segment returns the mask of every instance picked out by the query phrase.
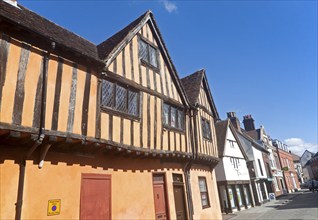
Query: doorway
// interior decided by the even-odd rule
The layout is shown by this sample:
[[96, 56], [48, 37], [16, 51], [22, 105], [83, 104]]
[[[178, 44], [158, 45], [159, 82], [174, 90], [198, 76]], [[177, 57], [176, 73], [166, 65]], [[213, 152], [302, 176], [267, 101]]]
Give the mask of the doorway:
[[111, 175], [95, 174], [82, 174], [81, 186], [80, 205], [80, 219], [111, 219]]
[[167, 202], [165, 187], [165, 179], [164, 174], [154, 174], [153, 177], [153, 191], [154, 195], [155, 211], [155, 219], [158, 220], [164, 220], [168, 219]]
[[176, 214], [177, 220], [186, 220], [187, 218], [187, 212], [185, 202], [185, 195], [184, 188], [183, 179], [181, 174], [173, 174], [173, 187], [175, 203]]

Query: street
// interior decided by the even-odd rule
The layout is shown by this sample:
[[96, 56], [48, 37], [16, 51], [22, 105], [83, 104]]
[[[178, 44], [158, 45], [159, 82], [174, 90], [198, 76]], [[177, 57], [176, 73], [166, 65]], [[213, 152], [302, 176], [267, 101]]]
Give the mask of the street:
[[231, 214], [223, 215], [223, 220], [232, 219], [230, 220], [239, 219], [286, 219], [290, 220], [311, 219], [318, 219], [318, 192], [313, 193], [309, 191], [302, 191], [294, 193], [282, 196], [278, 198], [274, 201], [267, 202], [261, 206], [257, 206], [252, 208]]

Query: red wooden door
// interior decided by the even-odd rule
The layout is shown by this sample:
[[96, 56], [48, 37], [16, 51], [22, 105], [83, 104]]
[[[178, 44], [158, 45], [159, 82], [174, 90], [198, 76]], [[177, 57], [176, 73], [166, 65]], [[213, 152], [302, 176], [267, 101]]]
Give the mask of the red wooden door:
[[81, 190], [80, 213], [80, 219], [111, 219], [111, 179], [110, 175], [92, 174], [82, 174]]
[[156, 174], [153, 178], [153, 188], [154, 194], [155, 212], [156, 220], [166, 220], [167, 218], [167, 212], [165, 192], [164, 177], [165, 176], [161, 175]]

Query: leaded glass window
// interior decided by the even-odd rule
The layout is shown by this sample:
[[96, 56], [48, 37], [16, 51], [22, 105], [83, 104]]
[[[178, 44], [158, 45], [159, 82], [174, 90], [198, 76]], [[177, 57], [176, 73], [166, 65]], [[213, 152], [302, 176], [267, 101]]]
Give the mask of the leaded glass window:
[[116, 88], [116, 110], [123, 112], [126, 112], [127, 110], [127, 90], [123, 87], [117, 85]]
[[176, 108], [172, 107], [171, 108], [171, 125], [172, 127], [176, 127], [176, 124], [177, 112]]
[[170, 107], [169, 105], [164, 103], [163, 118], [163, 124], [165, 125], [169, 125], [169, 111]]
[[156, 49], [151, 46], [149, 46], [149, 61], [152, 66], [157, 67], [157, 53]]
[[168, 104], [164, 103], [163, 112], [163, 124], [167, 126], [181, 130], [184, 130], [184, 114], [183, 110], [177, 108]]
[[113, 100], [114, 102], [113, 96], [114, 88], [114, 84], [108, 81], [104, 80], [102, 82], [102, 97], [101, 104], [104, 106], [112, 107], [113, 105]]
[[102, 83], [101, 106], [110, 109], [120, 112], [128, 114], [134, 116], [139, 116], [139, 93], [130, 89], [109, 81], [107, 80], [102, 80]]
[[145, 41], [140, 40], [139, 43], [139, 56], [143, 61], [148, 62], [148, 54], [147, 43], [143, 42]]
[[144, 40], [140, 39], [139, 42], [139, 55], [140, 59], [148, 64], [149, 64], [154, 67], [158, 68], [158, 58], [157, 49], [145, 42]]
[[138, 116], [138, 94], [137, 92], [129, 91], [128, 94], [128, 114], [129, 114], [133, 115]]
[[212, 139], [211, 132], [210, 122], [206, 119], [202, 118], [201, 121], [202, 133], [204, 138], [212, 140], [210, 139]]
[[178, 110], [178, 128], [183, 128], [184, 126], [184, 112], [182, 110]]

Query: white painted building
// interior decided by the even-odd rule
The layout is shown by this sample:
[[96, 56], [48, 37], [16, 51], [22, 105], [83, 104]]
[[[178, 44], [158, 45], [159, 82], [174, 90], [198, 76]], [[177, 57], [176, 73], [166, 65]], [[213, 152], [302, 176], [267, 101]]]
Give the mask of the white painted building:
[[256, 205], [260, 205], [261, 204], [269, 199], [268, 194], [268, 192], [266, 186], [267, 175], [266, 173], [265, 166], [263, 158], [262, 153], [266, 153], [268, 154], [269, 152], [263, 148], [256, 142], [247, 135], [241, 132], [237, 132], [237, 135], [241, 143], [243, 148], [247, 155], [247, 166], [249, 170], [250, 177], [252, 189]]
[[218, 149], [220, 161], [215, 169], [218, 186], [220, 202], [221, 206], [223, 212], [233, 212], [249, 208], [254, 205], [253, 197], [251, 191], [250, 178], [248, 169], [246, 163], [247, 156], [242, 147], [237, 136], [235, 129], [229, 120], [221, 121], [216, 123], [216, 128], [218, 144]]

